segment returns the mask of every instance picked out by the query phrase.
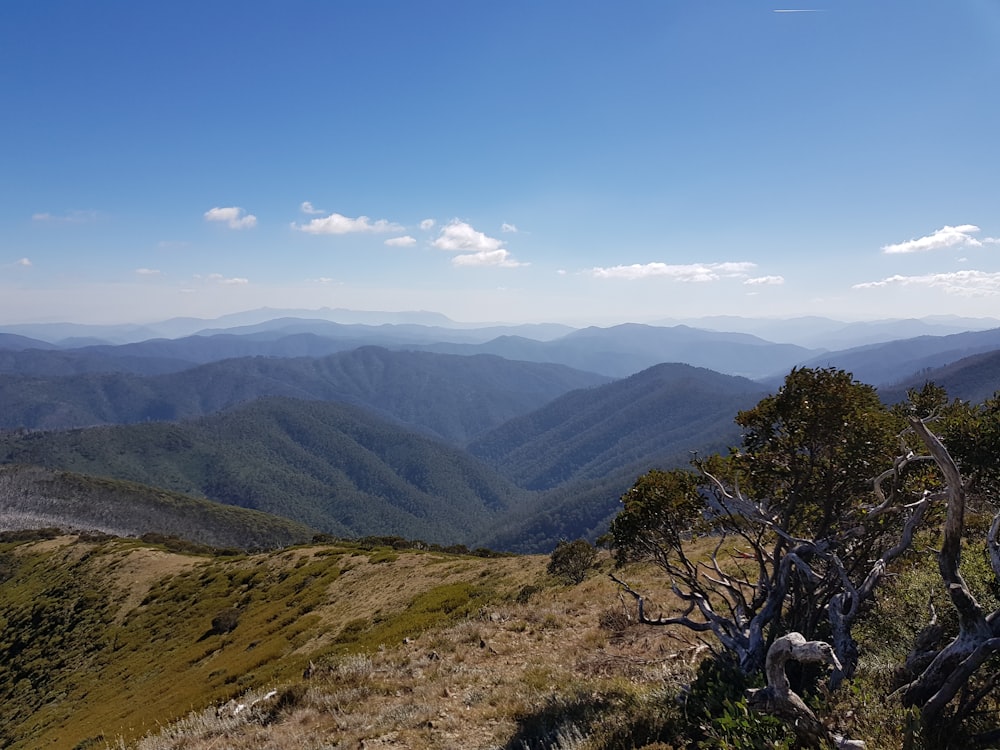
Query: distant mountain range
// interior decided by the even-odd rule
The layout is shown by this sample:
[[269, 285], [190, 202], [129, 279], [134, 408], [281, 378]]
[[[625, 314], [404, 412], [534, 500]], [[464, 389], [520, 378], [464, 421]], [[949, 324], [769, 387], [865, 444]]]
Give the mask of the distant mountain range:
[[[341, 535], [387, 534], [521, 551], [549, 550], [559, 539], [598, 535], [615, 514], [621, 494], [648, 468], [685, 466], [694, 452], [722, 452], [740, 440], [733, 416], [776, 388], [792, 366], [838, 367], [875, 386], [887, 403], [905, 399], [906, 390], [933, 379], [953, 397], [979, 402], [1000, 390], [1000, 328], [917, 336], [828, 352], [763, 339], [743, 331], [713, 331], [686, 325], [568, 329], [563, 326], [465, 327], [429, 313], [399, 314], [393, 322], [379, 322], [379, 315], [327, 310], [328, 319], [260, 311], [229, 317], [195, 335], [77, 346], [94, 329], [45, 327], [47, 335], [72, 332], [77, 338], [55, 342], [26, 337], [33, 329], [0, 333], [0, 464], [21, 465], [0, 488], [0, 524], [63, 518], [68, 524], [174, 533], [192, 524], [217, 529], [212, 502], [254, 509], [295, 521], [295, 530], [275, 531], [271, 521], [259, 523], [271, 534], [307, 535], [315, 530]], [[885, 321], [868, 331], [945, 330], [966, 320]], [[811, 326], [827, 337], [846, 329], [824, 319], [784, 321], [786, 337]], [[206, 321], [177, 319], [143, 331], [188, 332]], [[106, 497], [120, 497], [121, 524], [109, 521]], [[33, 476], [29, 465], [77, 474]], [[32, 514], [24, 502], [29, 496], [49, 509]], [[241, 539], [252, 520], [235, 519]]]
[[[462, 323], [454, 321], [439, 313], [426, 311], [360, 311], [331, 308], [309, 309], [283, 309], [262, 308], [209, 319], [180, 318], [140, 325], [91, 325], [71, 323], [0, 324], [0, 333], [16, 334], [64, 348], [77, 348], [88, 345], [133, 343], [160, 338], [171, 339], [224, 332], [243, 333], [280, 327], [280, 321], [299, 320], [316, 323], [331, 322], [345, 326], [430, 328], [436, 331], [434, 338], [443, 341], [485, 341], [504, 335], [518, 335], [537, 340], [551, 340], [575, 330], [571, 325], [545, 323], [516, 325], [497, 323]], [[753, 318], [733, 316], [708, 316], [697, 318], [674, 318], [647, 322], [653, 327], [670, 327], [681, 325], [716, 332], [747, 333], [771, 342], [795, 344], [810, 349], [841, 349], [923, 335], [942, 335], [1000, 327], [1000, 318], [969, 318], [954, 316], [930, 316], [919, 319], [887, 319], [862, 322], [846, 322], [818, 316], [786, 318]], [[378, 343], [370, 338], [366, 343]]]
[[[396, 534], [438, 542], [478, 543], [508, 537], [510, 547], [539, 549], [557, 542], [544, 534], [553, 505], [541, 490], [551, 490], [560, 504], [563, 490], [577, 498], [577, 508], [558, 525], [558, 533], [581, 535], [605, 522], [636, 475], [651, 467], [684, 465], [695, 448], [724, 449], [736, 436], [732, 421], [736, 409], [752, 405], [762, 393], [752, 382], [680, 365], [666, 365], [630, 378], [572, 392], [508, 427], [496, 430], [468, 453], [446, 442], [417, 434], [414, 428], [383, 420], [369, 410], [343, 404], [284, 398], [259, 399], [217, 414], [188, 421], [103, 426], [79, 430], [11, 431], [0, 434], [0, 463], [29, 464], [132, 481], [289, 517], [318, 530], [341, 535]], [[517, 470], [518, 456], [537, 452], [528, 472]], [[437, 419], [428, 411], [425, 421]]]
[[366, 407], [375, 413], [459, 444], [510, 419], [539, 407], [570, 390], [606, 383], [610, 378], [554, 364], [518, 362], [487, 355], [468, 357], [412, 352], [396, 352], [376, 347], [364, 347], [320, 358], [244, 358], [224, 360], [169, 374], [145, 377], [124, 373], [100, 373], [46, 378], [0, 375], [0, 428], [59, 429], [94, 425], [194, 418], [269, 395], [349, 403]]

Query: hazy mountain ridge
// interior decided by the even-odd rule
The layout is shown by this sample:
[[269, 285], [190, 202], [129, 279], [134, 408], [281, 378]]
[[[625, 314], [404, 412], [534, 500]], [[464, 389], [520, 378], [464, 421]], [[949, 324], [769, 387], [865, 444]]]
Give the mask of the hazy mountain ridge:
[[930, 316], [922, 318], [886, 319], [855, 322], [847, 322], [819, 316], [805, 316], [785, 318], [754, 318], [721, 315], [687, 319], [664, 319], [651, 324], [667, 326], [682, 324], [713, 331], [749, 333], [769, 341], [795, 344], [814, 349], [839, 350], [925, 335], [939, 336], [1000, 327], [1000, 318], [973, 318], [954, 316]]
[[[666, 328], [632, 324], [608, 328], [586, 327], [547, 342], [506, 334], [481, 344], [438, 344], [397, 350], [369, 345], [321, 357], [248, 357], [224, 360], [148, 377], [120, 372], [46, 378], [0, 375], [0, 417], [6, 427], [45, 428], [152, 421], [164, 424], [47, 435], [6, 435], [1, 460], [21, 460], [110, 475], [269, 510], [340, 535], [392, 533], [436, 540], [472, 542], [525, 551], [545, 549], [559, 539], [598, 534], [617, 509], [618, 497], [648, 468], [686, 465], [692, 451], [722, 451], [739, 440], [732, 417], [762, 397], [769, 386], [693, 365], [659, 361], [632, 374], [644, 361], [701, 354], [746, 367], [768, 366], [804, 351], [737, 332], [709, 332], [682, 325]], [[842, 366], [889, 397], [928, 379], [940, 380], [952, 396], [981, 401], [1000, 379], [991, 351], [1000, 350], [1000, 329], [941, 336], [925, 336], [824, 354], [804, 361], [811, 366]], [[317, 320], [275, 319], [248, 324], [253, 330], [177, 340], [159, 339], [121, 347], [91, 347], [86, 351], [0, 351], [0, 362], [66, 357], [61, 366], [72, 367], [73, 357], [170, 367], [184, 362], [163, 358], [170, 353], [211, 358], [225, 351], [271, 346], [276, 351], [294, 352], [330, 342], [308, 330]], [[631, 374], [623, 379], [572, 369], [549, 359], [579, 361]], [[988, 352], [938, 371], [931, 363], [958, 360], [968, 350]], [[339, 517], [331, 508], [337, 495], [352, 498]], [[454, 500], [464, 509], [448, 519], [439, 510]], [[300, 400], [353, 405], [356, 409], [307, 405]], [[472, 352], [492, 347], [520, 360]], [[423, 332], [423, 327], [402, 322], [395, 330]], [[413, 430], [449, 442], [451, 447], [414, 435]], [[76, 456], [69, 464], [54, 460], [49, 453]], [[775, 388], [788, 370], [782, 369], [769, 383]], [[438, 348], [464, 352], [461, 356], [427, 350]], [[333, 426], [355, 425], [333, 436]], [[383, 446], [406, 446], [386, 455]], [[470, 520], [482, 510], [487, 523]], [[454, 448], [466, 445], [475, 458]]]
[[609, 378], [552, 364], [516, 362], [489, 356], [462, 357], [413, 352], [397, 352], [375, 347], [364, 347], [320, 358], [253, 358], [226, 360], [164, 375], [147, 377], [125, 374], [92, 374], [47, 379], [0, 376], [0, 402], [6, 406], [0, 416], [0, 427], [56, 429], [104, 424], [195, 418], [267, 395], [350, 403], [368, 408], [383, 416], [425, 431], [458, 444], [517, 415], [528, 412], [569, 391], [607, 382]]
[[[1000, 349], [1000, 327], [981, 331], [971, 331], [943, 336], [923, 336], [864, 346], [836, 352], [831, 352], [803, 361], [800, 365], [808, 367], [837, 367], [852, 373], [857, 380], [876, 386], [897, 383], [918, 372], [941, 367], [958, 361], [972, 355]], [[775, 369], [774, 378], [778, 377], [780, 371]]]
[[660, 327], [637, 324], [624, 324], [607, 328], [593, 327], [575, 331], [553, 341], [541, 342], [519, 337], [502, 337], [479, 345], [439, 344], [421, 347], [430, 351], [461, 354], [488, 353], [519, 360], [557, 362], [574, 368], [615, 377], [625, 377], [658, 364], [669, 362], [677, 362], [710, 369], [726, 374], [752, 378], [768, 376], [778, 368], [790, 368], [816, 352], [790, 344], [775, 344], [750, 335], [704, 331], [684, 326]]

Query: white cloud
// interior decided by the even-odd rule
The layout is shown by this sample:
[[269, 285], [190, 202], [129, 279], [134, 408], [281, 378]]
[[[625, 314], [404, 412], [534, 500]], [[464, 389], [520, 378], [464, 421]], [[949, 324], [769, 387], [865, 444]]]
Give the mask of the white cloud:
[[507, 233], [518, 233], [518, 229], [516, 225], [511, 224], [504, 222], [501, 227], [502, 232]]
[[85, 211], [75, 210], [63, 215], [57, 215], [46, 212], [36, 213], [31, 216], [33, 221], [52, 223], [74, 224], [90, 222], [96, 220], [97, 216], [97, 211]]
[[[233, 286], [245, 285], [249, 283], [249, 279], [242, 277], [237, 277], [227, 278], [218, 273], [212, 273], [207, 275], [208, 280], [222, 285]], [[196, 274], [194, 278], [199, 279], [202, 277]]]
[[352, 218], [333, 212], [329, 216], [314, 219], [303, 225], [292, 224], [293, 228], [315, 235], [340, 235], [352, 233], [376, 233], [401, 231], [404, 227], [383, 219], [372, 222], [370, 218], [366, 216]]
[[768, 276], [764, 276], [745, 279], [743, 282], [744, 285], [754, 286], [765, 285], [780, 285], [784, 284], [785, 278], [779, 275], [770, 275]]
[[257, 222], [256, 216], [246, 213], [242, 207], [215, 207], [205, 212], [204, 217], [205, 221], [222, 222], [226, 223], [229, 228], [238, 230], [250, 228], [254, 227]]
[[135, 270], [135, 274], [142, 276], [153, 276], [160, 275], [161, 271], [157, 269], [139, 268]]
[[511, 268], [529, 265], [515, 260], [511, 258], [508, 250], [501, 248], [491, 250], [483, 250], [473, 253], [464, 253], [454, 256], [451, 263], [456, 266], [494, 266]]
[[320, 209], [316, 209], [310, 201], [303, 201], [300, 205], [300, 211], [303, 213], [312, 215], [313, 214], [320, 214], [324, 212]]
[[436, 224], [435, 220], [429, 218], [421, 221], [419, 226], [422, 230], [427, 231], [431, 230]]
[[745, 262], [702, 263], [674, 265], [655, 262], [646, 264], [621, 265], [610, 267], [595, 267], [588, 272], [596, 278], [636, 280], [644, 278], [663, 277], [678, 281], [689, 282], [704, 282], [715, 281], [725, 277], [737, 277], [746, 276], [749, 271], [756, 267], [755, 263]]
[[504, 241], [490, 237], [474, 228], [468, 223], [455, 219], [442, 228], [438, 237], [432, 244], [435, 248], [460, 253], [451, 260], [454, 266], [495, 266], [512, 268], [530, 265], [512, 259], [509, 252], [504, 246]]
[[886, 245], [881, 248], [885, 254], [903, 254], [932, 251], [952, 247], [962, 247], [966, 246], [977, 247], [981, 246], [983, 242], [971, 236], [971, 235], [980, 231], [980, 227], [973, 225], [961, 225], [957, 226], [946, 226], [933, 232], [929, 235], [894, 244]]
[[929, 274], [914, 276], [895, 275], [879, 281], [854, 284], [853, 289], [867, 289], [894, 286], [912, 286], [939, 289], [949, 294], [971, 297], [990, 296], [1000, 294], [1000, 272], [988, 272], [973, 270], [967, 270], [948, 273]]
[[385, 240], [385, 245], [393, 247], [405, 247], [414, 245], [417, 241], [413, 236], [402, 236]]
[[16, 261], [14, 265], [24, 267], [31, 267], [32, 263], [30, 259], [26, 257], [23, 257]]
[[470, 225], [455, 218], [442, 229], [438, 238], [432, 243], [434, 247], [449, 251], [464, 251], [491, 252], [502, 248], [505, 243], [500, 240], [489, 237], [483, 233], [476, 230]]

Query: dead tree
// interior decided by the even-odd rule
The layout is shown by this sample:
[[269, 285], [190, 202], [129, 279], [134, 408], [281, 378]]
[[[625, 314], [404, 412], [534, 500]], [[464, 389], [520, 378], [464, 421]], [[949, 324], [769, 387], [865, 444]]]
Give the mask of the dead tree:
[[[958, 616], [959, 631], [902, 690], [903, 705], [919, 707], [925, 725], [931, 725], [960, 692], [965, 694], [964, 704], [956, 709], [959, 719], [973, 710], [995, 684], [996, 676], [991, 677], [981, 689], [968, 691], [970, 680], [987, 659], [1000, 650], [1000, 610], [986, 613], [969, 588], [960, 571], [961, 546], [966, 506], [966, 486], [956, 462], [935, 434], [930, 431], [923, 420], [911, 418], [911, 427], [927, 449], [943, 476], [944, 485], [939, 494], [948, 502], [941, 547], [938, 557], [938, 566], [942, 581]], [[1000, 529], [1000, 512], [993, 519], [986, 540], [991, 566], [995, 576], [1000, 580], [1000, 545], [997, 540]]]
[[765, 667], [767, 687], [747, 691], [749, 705], [757, 710], [777, 717], [792, 728], [800, 744], [809, 747], [833, 746], [846, 749], [850, 748], [859, 750], [865, 746], [863, 742], [845, 739], [835, 735], [822, 723], [800, 697], [791, 689], [785, 670], [787, 661], [825, 664], [840, 671], [841, 666], [831, 646], [823, 641], [807, 641], [801, 634], [793, 632], [775, 640], [768, 651]]

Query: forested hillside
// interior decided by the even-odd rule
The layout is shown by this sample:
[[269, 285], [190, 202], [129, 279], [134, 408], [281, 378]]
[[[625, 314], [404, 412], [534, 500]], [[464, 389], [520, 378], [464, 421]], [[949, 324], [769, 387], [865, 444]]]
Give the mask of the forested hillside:
[[307, 541], [314, 536], [315, 531], [288, 519], [251, 510], [220, 504], [162, 489], [125, 481], [108, 479], [32, 466], [16, 465], [0, 465], [0, 530], [53, 528], [72, 529], [121, 536], [140, 537], [151, 533], [159, 537], [172, 537], [219, 548], [262, 549], [282, 547]]
[[669, 460], [695, 449], [724, 444], [733, 437], [732, 418], [739, 409], [749, 406], [764, 394], [763, 388], [751, 381], [681, 364], [662, 364], [600, 388], [570, 393], [529, 414], [511, 420], [469, 444], [469, 451], [526, 488], [536, 490], [550, 489], [568, 481], [594, 480], [639, 461]]
[[606, 383], [609, 378], [555, 364], [516, 362], [493, 356], [465, 357], [413, 352], [397, 352], [375, 347], [366, 347], [321, 358], [256, 358], [225, 360], [166, 375], [143, 377], [119, 372], [48, 378], [0, 376], [0, 427], [56, 429], [94, 425], [176, 420], [201, 416], [267, 395], [352, 403], [457, 444], [518, 415], [526, 413], [571, 390]]
[[809, 359], [801, 364], [811, 367], [836, 367], [852, 373], [860, 381], [877, 386], [896, 384], [910, 377], [915, 373], [948, 365], [970, 356], [1000, 349], [1000, 327], [983, 331], [973, 331], [943, 336], [922, 336], [871, 345], [833, 352]]
[[[561, 538], [600, 534], [634, 476], [650, 468], [687, 465], [692, 451], [723, 450], [735, 440], [734, 413], [757, 399], [761, 392], [753, 382], [683, 365], [662, 365], [628, 379], [575, 391], [502, 428], [471, 447], [472, 455], [383, 419], [371, 411], [341, 404], [282, 398], [259, 399], [213, 416], [178, 422], [154, 422], [63, 431], [10, 431], [0, 436], [0, 461], [39, 465], [133, 481], [278, 514], [326, 532], [343, 535], [393, 534], [443, 543], [486, 544], [505, 549], [548, 550]], [[491, 407], [454, 389], [447, 394], [429, 367], [423, 374], [385, 365], [426, 360], [442, 367], [455, 358], [429, 354], [405, 355], [378, 349], [366, 349], [322, 363], [332, 380], [355, 383], [357, 396], [397, 405], [412, 419], [425, 419], [456, 435], [466, 426], [447, 422]], [[478, 393], [501, 393], [506, 372], [488, 356], [459, 360], [479, 370]], [[534, 365], [536, 392], [565, 384], [565, 368], [555, 367], [551, 384]], [[255, 381], [285, 361], [248, 360]], [[311, 373], [318, 361], [293, 360]], [[216, 392], [209, 387], [193, 396], [208, 399]], [[523, 381], [522, 400], [532, 383]]]
[[593, 538], [603, 532], [620, 506], [619, 500], [637, 476], [653, 468], [687, 467], [696, 453], [724, 452], [739, 441], [739, 429], [733, 420], [737, 412], [754, 404], [764, 393], [755, 382], [685, 365], [664, 364], [592, 391], [569, 393], [540, 410], [507, 423], [469, 446], [471, 451], [523, 486], [544, 491], [528, 513], [520, 514], [487, 541], [488, 546], [519, 551], [549, 550], [559, 539]]
[[888, 403], [898, 403], [904, 401], [908, 390], [922, 387], [928, 380], [942, 387], [953, 397], [974, 403], [980, 403], [994, 396], [1000, 389], [1000, 351], [992, 351], [967, 357], [946, 366], [926, 369], [895, 384], [879, 388], [880, 397]]
[[270, 397], [196, 421], [100, 427], [68, 431], [7, 433], [0, 435], [0, 461], [41, 466], [128, 480], [283, 516], [322, 531], [344, 536], [397, 535], [448, 544], [476, 542], [499, 515], [510, 512], [525, 503], [525, 493], [467, 454], [440, 441], [408, 431], [357, 408], [339, 404]]

